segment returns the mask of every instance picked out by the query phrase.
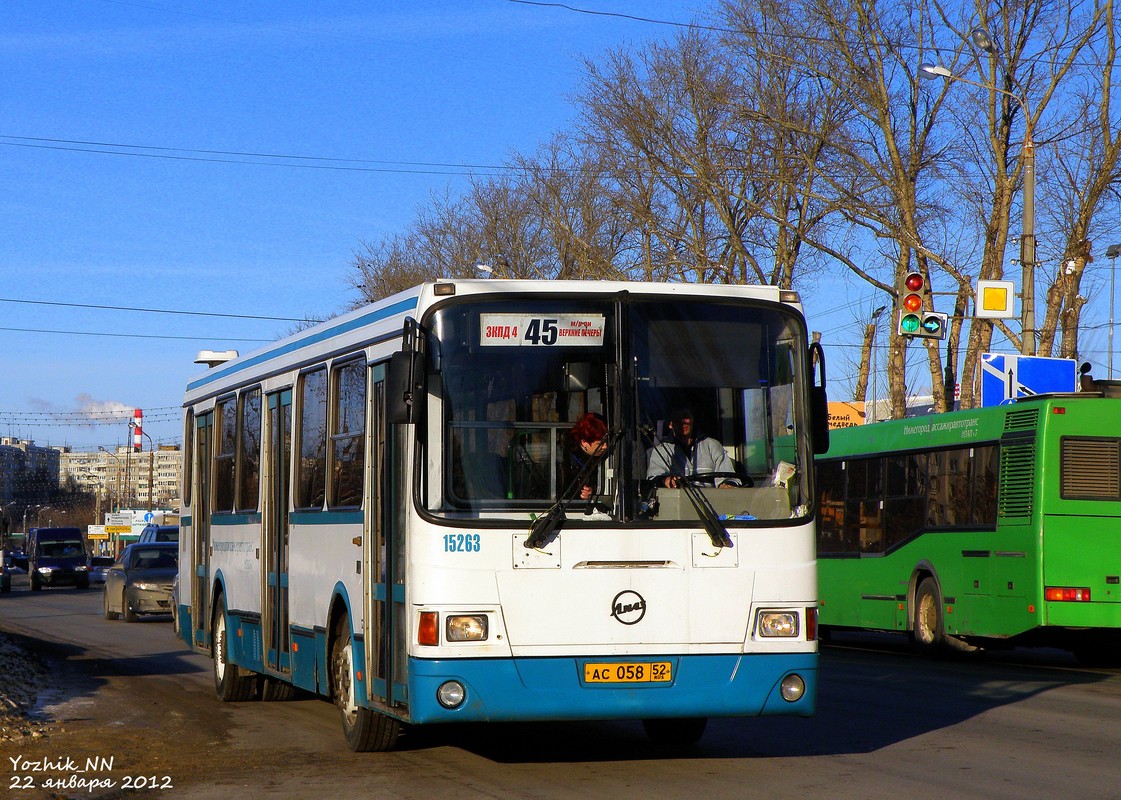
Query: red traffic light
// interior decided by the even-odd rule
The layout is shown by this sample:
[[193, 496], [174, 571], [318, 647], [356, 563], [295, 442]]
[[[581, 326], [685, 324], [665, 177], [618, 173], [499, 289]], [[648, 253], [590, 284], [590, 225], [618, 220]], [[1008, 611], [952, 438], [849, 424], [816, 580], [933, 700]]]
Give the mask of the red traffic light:
[[904, 285], [907, 290], [911, 292], [919, 292], [925, 287], [925, 279], [920, 273], [912, 272], [907, 275], [904, 282]]

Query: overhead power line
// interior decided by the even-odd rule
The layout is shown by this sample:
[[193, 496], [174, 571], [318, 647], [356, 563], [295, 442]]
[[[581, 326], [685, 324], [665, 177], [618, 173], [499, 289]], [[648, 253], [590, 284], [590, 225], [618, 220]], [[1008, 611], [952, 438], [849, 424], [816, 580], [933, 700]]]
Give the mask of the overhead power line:
[[[155, 159], [308, 169], [380, 173], [447, 175], [460, 176], [488, 172], [499, 173], [521, 169], [511, 165], [482, 165], [427, 162], [385, 161], [362, 159], [347, 159], [287, 154], [212, 150], [195, 148], [179, 148], [121, 143], [113, 143], [0, 134], [0, 145], [30, 148], [92, 153]], [[386, 166], [367, 166], [379, 163]]]
[[93, 309], [179, 315], [274, 321], [293, 322], [315, 322], [315, 320], [274, 316], [224, 313], [137, 307], [104, 305], [7, 298], [0, 298], [0, 302], [5, 303]]
[[218, 339], [222, 341], [231, 342], [265, 343], [273, 341], [273, 339], [223, 337], [207, 336], [184, 336], [153, 334], [136, 334], [82, 331], [26, 328], [0, 327], [0, 331], [27, 333], [39, 333], [82, 336], [96, 336], [122, 338], [173, 340], [203, 341], [212, 342]]

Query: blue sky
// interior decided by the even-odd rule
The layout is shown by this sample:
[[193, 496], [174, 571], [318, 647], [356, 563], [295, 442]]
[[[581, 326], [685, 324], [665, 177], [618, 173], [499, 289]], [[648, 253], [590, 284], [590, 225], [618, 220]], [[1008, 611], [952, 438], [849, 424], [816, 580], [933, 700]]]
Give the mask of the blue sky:
[[[200, 348], [250, 350], [291, 330], [291, 318], [332, 315], [356, 298], [346, 279], [355, 250], [405, 229], [434, 194], [463, 188], [464, 165], [500, 165], [513, 151], [531, 152], [576, 117], [570, 98], [582, 75], [579, 58], [671, 36], [675, 29], [628, 16], [686, 23], [710, 0], [580, 0], [567, 5], [506, 0], [453, 0], [399, 3], [167, 0], [6, 0], [0, 4], [0, 400], [0, 434], [86, 449], [126, 442], [131, 408], [145, 410], [145, 430], [157, 444], [180, 441], [180, 400]], [[836, 273], [800, 287], [812, 329], [823, 331], [829, 352], [830, 396], [840, 400], [851, 396], [863, 323], [885, 300], [838, 268]], [[1109, 295], [1095, 292], [1085, 322], [1105, 320]], [[1087, 329], [1082, 344], [1104, 362], [1104, 332]], [[912, 346], [907, 375], [921, 387], [923, 350]], [[207, 312], [225, 317], [132, 312], [121, 307]], [[117, 411], [119, 421], [89, 426], [84, 413]], [[1096, 285], [1106, 287], [1112, 263], [1098, 259]]]
[[[355, 297], [347, 284], [348, 262], [361, 244], [403, 230], [432, 194], [462, 184], [461, 170], [416, 164], [499, 164], [513, 151], [530, 152], [574, 119], [570, 96], [581, 74], [578, 57], [668, 36], [672, 27], [507, 0], [381, 3], [216, 2], [155, 0], [6, 0], [0, 7], [0, 315], [0, 434], [86, 449], [126, 442], [127, 423], [80, 425], [81, 412], [143, 408], [146, 431], [157, 444], [180, 440], [179, 405], [198, 350], [235, 348], [245, 353], [291, 329], [286, 321], [113, 311], [125, 307], [291, 318], [336, 313]], [[585, 0], [578, 8], [687, 22], [690, 7], [666, 0]]]

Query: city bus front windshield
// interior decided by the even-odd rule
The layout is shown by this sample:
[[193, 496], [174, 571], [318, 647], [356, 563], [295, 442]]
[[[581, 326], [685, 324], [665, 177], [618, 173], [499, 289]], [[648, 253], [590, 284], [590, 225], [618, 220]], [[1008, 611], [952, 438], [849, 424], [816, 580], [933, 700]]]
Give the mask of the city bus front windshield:
[[[563, 502], [569, 523], [697, 525], [701, 514], [716, 515], [724, 525], [744, 525], [801, 516], [808, 512], [808, 453], [804, 382], [805, 331], [798, 315], [775, 304], [722, 303], [698, 299], [549, 297], [533, 295], [454, 304], [438, 309], [427, 322], [429, 367], [425, 476], [420, 494], [427, 511], [454, 518], [526, 521]], [[598, 433], [598, 442], [581, 442], [573, 428]], [[710, 512], [696, 507], [706, 497]]]

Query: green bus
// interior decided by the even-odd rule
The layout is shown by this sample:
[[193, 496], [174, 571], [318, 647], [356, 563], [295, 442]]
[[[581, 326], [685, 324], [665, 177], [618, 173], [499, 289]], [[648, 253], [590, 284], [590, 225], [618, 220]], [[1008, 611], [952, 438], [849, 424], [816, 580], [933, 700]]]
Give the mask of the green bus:
[[831, 431], [830, 448], [816, 463], [820, 516], [818, 540], [820, 620], [823, 629], [855, 629], [906, 632], [921, 651], [935, 652], [954, 645], [1060, 647], [1091, 663], [1114, 662], [1121, 653], [1121, 400], [1088, 393], [1038, 396], [1006, 405], [870, 424]]

